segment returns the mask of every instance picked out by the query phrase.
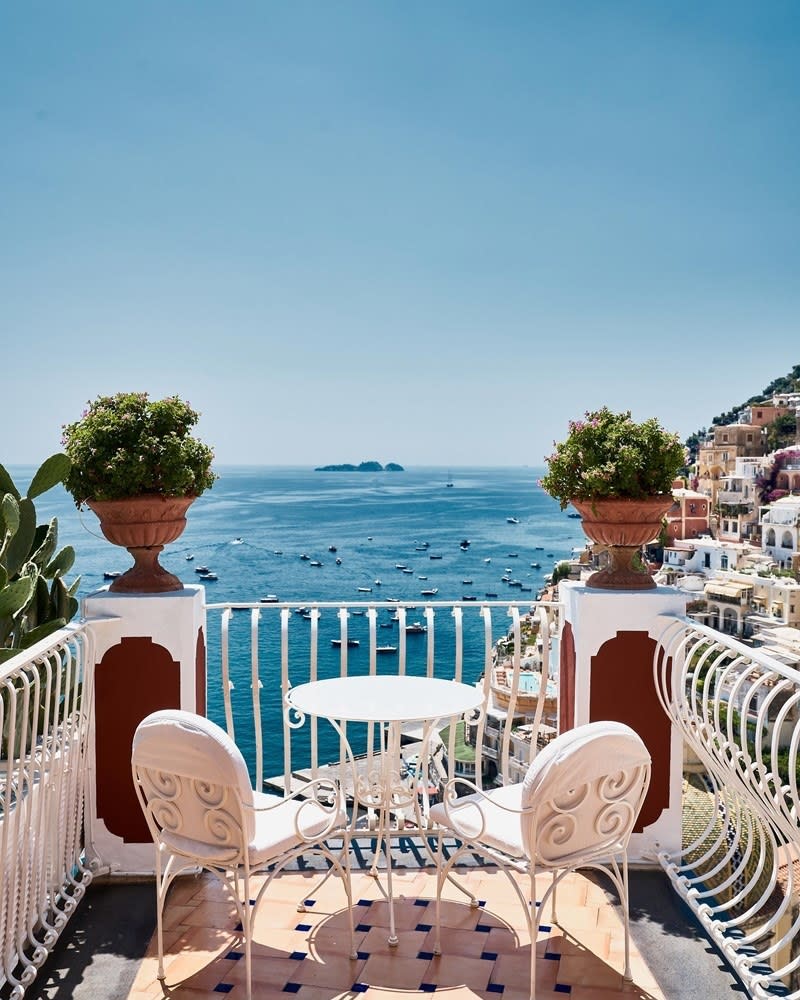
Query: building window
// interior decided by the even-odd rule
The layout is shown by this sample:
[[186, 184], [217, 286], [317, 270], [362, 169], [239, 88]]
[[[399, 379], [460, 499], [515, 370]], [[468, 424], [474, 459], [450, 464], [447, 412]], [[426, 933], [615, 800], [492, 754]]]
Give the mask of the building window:
[[711, 558], [710, 553], [705, 553], [704, 556], [704, 567], [706, 568], [710, 568], [711, 564]]
[[726, 570], [728, 567], [728, 558], [726, 553], [723, 553], [721, 557], [721, 569]]

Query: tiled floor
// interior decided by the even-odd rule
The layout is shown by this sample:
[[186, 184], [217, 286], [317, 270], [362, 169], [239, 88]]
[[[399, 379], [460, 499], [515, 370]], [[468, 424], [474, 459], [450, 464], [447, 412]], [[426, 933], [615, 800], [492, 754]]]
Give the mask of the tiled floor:
[[[388, 913], [383, 876], [378, 881], [366, 872], [353, 873], [357, 959], [350, 960], [343, 887], [333, 876], [317, 891], [318, 873], [287, 873], [275, 878], [259, 908], [253, 954], [254, 998], [297, 997], [318, 1000], [365, 995], [381, 1000], [444, 993], [453, 1000], [472, 997], [517, 1000], [528, 997], [530, 941], [519, 901], [504, 875], [496, 870], [473, 868], [458, 875], [486, 905], [475, 910], [455, 888], [447, 885], [442, 912], [442, 956], [433, 957], [435, 876], [431, 870], [396, 871], [394, 879], [399, 946], [391, 949], [387, 943]], [[559, 927], [551, 923], [549, 912], [541, 917], [537, 942], [537, 997], [579, 1000], [613, 1000], [617, 997], [663, 1000], [663, 995], [632, 943], [633, 984], [623, 982], [623, 936], [621, 922], [602, 889], [581, 875], [572, 875], [559, 888]], [[180, 1000], [218, 1000], [222, 994], [241, 1000], [245, 995], [242, 942], [235, 911], [224, 886], [208, 875], [180, 880], [171, 891], [165, 917], [166, 983], [163, 989], [156, 978], [156, 948], [153, 940], [127, 1000], [153, 1000], [164, 997]], [[297, 901], [313, 893], [305, 912], [297, 911]]]

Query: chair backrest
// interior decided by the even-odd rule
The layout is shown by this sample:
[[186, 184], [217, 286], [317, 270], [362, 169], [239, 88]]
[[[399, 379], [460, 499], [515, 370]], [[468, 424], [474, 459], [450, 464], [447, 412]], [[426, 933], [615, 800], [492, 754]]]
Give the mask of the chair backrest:
[[623, 723], [607, 721], [587, 724], [560, 735], [538, 753], [528, 770], [522, 787], [522, 837], [526, 853], [534, 862], [556, 866], [561, 859], [567, 864], [579, 858], [586, 861], [620, 851], [626, 847], [649, 785], [651, 758], [646, 746], [636, 732]]
[[171, 844], [188, 853], [204, 855], [203, 846], [209, 847], [208, 856], [220, 852], [241, 854], [254, 836], [253, 790], [245, 762], [239, 749], [222, 728], [204, 717], [180, 710], [162, 710], [148, 716], [137, 726], [132, 747], [132, 769], [144, 810], [154, 836], [165, 833]]

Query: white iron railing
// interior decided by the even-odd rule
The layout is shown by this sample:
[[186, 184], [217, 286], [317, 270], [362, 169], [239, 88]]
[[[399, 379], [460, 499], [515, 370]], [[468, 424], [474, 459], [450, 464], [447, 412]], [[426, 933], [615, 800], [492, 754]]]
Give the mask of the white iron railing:
[[[510, 695], [508, 711], [502, 714], [502, 730], [497, 765], [501, 774], [508, 775], [512, 725], [519, 696], [520, 667], [524, 652], [525, 616], [532, 614], [538, 629], [542, 677], [554, 679], [550, 640], [557, 629], [559, 605], [527, 602], [430, 602], [422, 606], [399, 602], [312, 603], [302, 616], [296, 604], [264, 603], [208, 604], [208, 715], [223, 724], [252, 760], [256, 787], [266, 782], [289, 789], [302, 769], [307, 777], [316, 777], [320, 767], [340, 758], [342, 747], [322, 741], [316, 718], [299, 733], [283, 714], [284, 696], [291, 686], [332, 675], [406, 673], [471, 682], [482, 680], [488, 705], [496, 640], [501, 636], [509, 636], [509, 655], [516, 669], [509, 671]], [[481, 713], [469, 738], [476, 750], [475, 769], [478, 782], [483, 771], [486, 715]], [[278, 726], [282, 726], [283, 742], [280, 767], [265, 775], [265, 749], [274, 761]], [[538, 732], [547, 684], [540, 684], [542, 696], [530, 723]], [[366, 752], [372, 748], [376, 734], [369, 726], [361, 743]], [[454, 726], [449, 733], [448, 760], [454, 761], [456, 733]], [[331, 640], [338, 642], [338, 652], [331, 654]], [[421, 629], [406, 632], [416, 621]], [[357, 640], [359, 649], [347, 645]], [[380, 651], [389, 645], [394, 651]]]
[[798, 784], [798, 751], [800, 747], [800, 672], [728, 636], [683, 618], [669, 623], [656, 650], [654, 670], [663, 707], [682, 734], [688, 748], [687, 771], [696, 771], [684, 787], [684, 844], [679, 856], [662, 855], [660, 859], [677, 892], [684, 898], [755, 998], [768, 997], [776, 986], [794, 998], [800, 996], [800, 953], [795, 942], [800, 930], [800, 838]]
[[83, 806], [86, 787], [88, 716], [91, 699], [91, 635], [85, 627], [68, 627], [0, 666], [0, 857], [2, 876], [0, 883], [0, 986], [5, 985], [11, 998], [22, 997], [55, 944], [92, 877], [83, 864]]

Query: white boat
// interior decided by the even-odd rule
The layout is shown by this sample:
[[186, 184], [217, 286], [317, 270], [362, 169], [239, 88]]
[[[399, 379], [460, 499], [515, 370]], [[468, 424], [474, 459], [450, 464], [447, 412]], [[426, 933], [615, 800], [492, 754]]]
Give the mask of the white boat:
[[462, 585], [471, 585], [473, 584], [473, 580], [471, 579], [463, 579], [462, 581]]
[[427, 632], [427, 626], [418, 621], [416, 621], [406, 626], [405, 630], [407, 634], [419, 634]]
[[278, 596], [274, 594], [269, 594], [265, 596], [260, 598], [260, 603], [278, 603]]
[[320, 567], [324, 564], [320, 561], [318, 560], [311, 560], [310, 562], [310, 566], [319, 567]]
[[433, 588], [420, 591], [421, 596], [435, 596], [438, 592], [438, 588]]
[[[358, 639], [349, 639], [349, 637], [346, 641], [347, 648], [352, 648], [357, 647], [361, 644]], [[341, 647], [342, 643], [342, 639], [331, 639], [331, 645], [337, 648]]]
[[404, 570], [407, 568], [406, 564], [395, 564], [395, 568], [399, 570]]
[[389, 654], [396, 653], [398, 647], [393, 645], [385, 645], [381, 646], [376, 646], [376, 653], [381, 654]]
[[506, 518], [507, 523], [512, 524], [519, 524], [520, 522], [518, 518], [509, 516], [511, 517]]
[[409, 567], [406, 567], [401, 570], [405, 574], [413, 574], [413, 569]]
[[212, 572], [207, 572], [200, 575], [200, 579], [206, 581], [214, 581], [218, 580], [217, 574]]
[[364, 593], [371, 593], [371, 588], [369, 587], [359, 587], [357, 592]]
[[188, 561], [190, 561], [194, 560], [194, 556], [193, 554], [188, 554], [186, 557], [187, 562]]
[[382, 582], [379, 578], [374, 581], [374, 585], [377, 586], [381, 586], [382, 584]]

